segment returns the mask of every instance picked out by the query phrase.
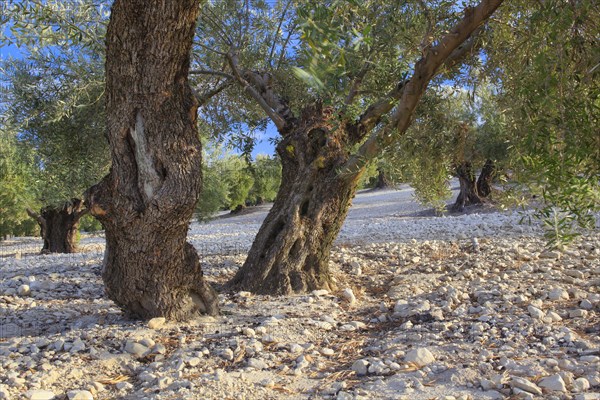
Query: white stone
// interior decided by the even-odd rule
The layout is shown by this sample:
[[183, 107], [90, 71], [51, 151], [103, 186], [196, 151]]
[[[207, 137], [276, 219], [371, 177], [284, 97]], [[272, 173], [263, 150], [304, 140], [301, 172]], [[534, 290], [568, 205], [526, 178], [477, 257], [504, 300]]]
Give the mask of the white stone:
[[122, 381], [124, 382], [118, 382], [115, 386], [117, 390], [129, 390], [133, 388], [133, 385], [130, 383], [126, 381]]
[[221, 357], [222, 358], [228, 361], [229, 361], [233, 360], [234, 356], [234, 355], [233, 351], [229, 348], [227, 348], [223, 350], [220, 355]]
[[5, 385], [0, 384], [0, 400], [9, 400], [10, 398], [10, 393]]
[[354, 362], [351, 368], [358, 376], [362, 376], [367, 375], [369, 363], [367, 360], [362, 359]]
[[332, 349], [328, 348], [324, 348], [320, 350], [321, 354], [327, 356], [331, 356], [335, 354], [335, 351]]
[[575, 396], [575, 400], [600, 400], [600, 393], [587, 393], [583, 394], [579, 394]]
[[138, 375], [138, 379], [142, 381], [143, 382], [151, 382], [155, 380], [156, 378], [154, 375], [146, 371], [144, 371]]
[[256, 335], [256, 333], [254, 329], [248, 327], [244, 327], [243, 329], [242, 327], [242, 334], [250, 338], [254, 338]]
[[300, 346], [299, 344], [293, 343], [289, 345], [289, 349], [290, 353], [300, 353], [304, 351], [304, 347]]
[[556, 374], [556, 375], [549, 376], [544, 378], [539, 382], [539, 386], [548, 390], [553, 391], [566, 392], [566, 385], [564, 381], [560, 375]]
[[23, 284], [18, 287], [17, 292], [19, 296], [26, 296], [30, 295], [31, 292], [30, 287], [29, 285]]
[[546, 318], [548, 318], [553, 322], [558, 322], [562, 321], [562, 317], [560, 317], [560, 315], [555, 312], [551, 311], [550, 311], [546, 314]]
[[352, 290], [353, 289], [347, 288], [342, 291], [341, 296], [344, 300], [351, 304], [353, 304], [356, 302], [356, 298]]
[[569, 293], [565, 290], [561, 288], [555, 288], [548, 293], [548, 298], [553, 301], [560, 300], [569, 300]]
[[51, 391], [45, 390], [31, 390], [27, 392], [26, 391], [25, 395], [27, 399], [32, 400], [50, 400], [55, 399], [56, 395]]
[[318, 297], [320, 296], [324, 296], [329, 294], [329, 291], [325, 289], [320, 289], [322, 290], [314, 290], [312, 293], [313, 295]]
[[84, 351], [86, 348], [86, 346], [84, 342], [79, 338], [74, 341], [70, 350], [68, 351], [71, 353], [75, 353]]
[[590, 389], [590, 382], [586, 379], [582, 377], [575, 379], [575, 380], [573, 384], [574, 389], [578, 392], [582, 392], [586, 391]]
[[572, 318], [584, 318], [588, 315], [588, 311], [586, 310], [580, 309], [576, 309], [574, 310], [570, 310], [569, 313], [569, 317]]
[[194, 367], [198, 366], [201, 362], [201, 358], [197, 357], [192, 357], [187, 361], [189, 366]]
[[93, 400], [93, 396], [91, 392], [86, 390], [72, 390], [67, 393], [68, 399], [71, 400]]
[[247, 366], [258, 370], [268, 369], [268, 367], [267, 363], [263, 360], [255, 358], [250, 358], [249, 360], [248, 358]]
[[532, 305], [529, 305], [528, 307], [528, 311], [532, 318], [540, 320], [544, 318], [545, 314], [542, 310]]
[[426, 348], [418, 348], [409, 351], [404, 358], [405, 362], [410, 362], [415, 364], [420, 367], [422, 367], [435, 362], [435, 358], [431, 352]]
[[580, 304], [580, 308], [585, 310], [589, 310], [593, 309], [593, 305], [589, 300], [585, 299], [583, 300], [582, 300]]
[[145, 355], [148, 351], [149, 349], [145, 346], [132, 340], [128, 340], [126, 343], [124, 350], [129, 353], [134, 355], [137, 357], [141, 357]]
[[542, 390], [538, 386], [532, 382], [524, 378], [512, 376], [511, 379], [510, 384], [513, 388], [517, 388], [530, 393], [540, 395], [542, 394]]
[[166, 318], [162, 317], [157, 317], [149, 320], [147, 325], [149, 329], [158, 329], [162, 327], [165, 323], [166, 322]]

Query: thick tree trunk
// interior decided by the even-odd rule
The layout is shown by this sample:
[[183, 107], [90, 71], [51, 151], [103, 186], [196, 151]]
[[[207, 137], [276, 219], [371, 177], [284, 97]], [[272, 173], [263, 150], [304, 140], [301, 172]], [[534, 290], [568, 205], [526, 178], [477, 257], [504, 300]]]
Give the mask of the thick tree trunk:
[[188, 225], [194, 211], [201, 184], [201, 147], [196, 128], [197, 103], [188, 84], [189, 58], [199, 6], [198, 0], [115, 0], [107, 33], [106, 80], [108, 135], [112, 158], [111, 171], [100, 183], [88, 190], [87, 199], [91, 211], [104, 225], [106, 236], [106, 249], [102, 274], [108, 296], [133, 317], [148, 318], [161, 316], [176, 320], [185, 320], [200, 313], [218, 313], [217, 295], [204, 279], [196, 250], [186, 240]]
[[340, 140], [328, 132], [329, 128], [322, 119], [305, 117], [278, 145], [277, 149], [282, 161], [282, 181], [273, 206], [255, 238], [245, 263], [231, 282], [234, 287], [262, 294], [274, 294], [279, 295], [304, 292], [319, 289], [335, 289], [328, 266], [331, 247], [340, 230], [351, 203], [361, 171], [351, 176], [340, 176], [338, 167], [342, 165], [347, 156]]
[[477, 191], [476, 178], [471, 162], [463, 162], [456, 167], [456, 174], [459, 180], [460, 186], [460, 191], [455, 203], [452, 207], [453, 211], [463, 211], [466, 206], [482, 203], [482, 200]]
[[494, 163], [491, 159], [487, 159], [484, 165], [477, 181], [477, 189], [478, 195], [482, 198], [487, 198], [490, 196], [492, 189], [492, 182], [495, 176], [496, 172], [496, 168]]
[[76, 235], [78, 230], [80, 218], [89, 210], [84, 208], [82, 199], [73, 199], [60, 206], [49, 206], [42, 208], [39, 214], [29, 209], [27, 211], [29, 215], [37, 221], [40, 226], [41, 234], [44, 243], [41, 252], [42, 254], [55, 253], [75, 253], [77, 249]]
[[378, 169], [378, 174], [376, 183], [374, 187], [376, 189], [385, 189], [390, 187], [391, 183], [384, 171], [382, 169]]

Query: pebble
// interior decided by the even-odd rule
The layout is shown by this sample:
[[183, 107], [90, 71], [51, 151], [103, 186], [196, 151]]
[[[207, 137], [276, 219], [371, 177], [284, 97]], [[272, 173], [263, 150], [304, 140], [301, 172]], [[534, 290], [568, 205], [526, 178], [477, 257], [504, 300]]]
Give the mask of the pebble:
[[545, 313], [540, 309], [532, 305], [529, 305], [528, 307], [528, 311], [532, 318], [540, 320], [544, 318], [545, 317]]
[[25, 397], [30, 400], [51, 400], [56, 398], [56, 396], [52, 391], [46, 390], [30, 390], [25, 393]]
[[354, 304], [357, 300], [352, 290], [353, 289], [347, 288], [343, 290], [341, 294], [341, 297], [350, 304]]
[[416, 364], [417, 366], [422, 367], [435, 362], [435, 358], [431, 352], [426, 348], [419, 348], [408, 351], [405, 356], [404, 361]]
[[358, 376], [362, 376], [367, 375], [368, 371], [369, 362], [367, 360], [361, 359], [354, 362], [351, 367], [351, 370], [355, 372]]
[[551, 376], [545, 377], [539, 382], [539, 386], [548, 390], [553, 391], [566, 392], [566, 385], [561, 375], [556, 374]]
[[512, 376], [510, 381], [510, 385], [514, 388], [520, 389], [529, 393], [540, 395], [542, 394], [542, 390], [537, 385], [530, 381], [524, 378]]
[[157, 317], [149, 320], [147, 325], [149, 329], [158, 329], [165, 325], [166, 319], [167, 318], [161, 317]]
[[68, 399], [71, 400], [93, 400], [93, 396], [91, 392], [86, 390], [72, 390], [67, 393]]
[[124, 350], [128, 353], [135, 355], [137, 357], [141, 357], [148, 353], [149, 348], [145, 346], [140, 343], [130, 340], [129, 339], [126, 343]]
[[268, 369], [268, 364], [263, 360], [255, 358], [249, 358], [247, 362], [247, 366], [258, 370]]
[[548, 295], [548, 298], [553, 301], [560, 300], [569, 300], [569, 293], [565, 290], [561, 288], [558, 288], [551, 290]]
[[133, 389], [133, 385], [130, 383], [126, 381], [122, 381], [124, 382], [118, 382], [115, 386], [117, 390], [129, 390]]
[[26, 284], [22, 284], [24, 285], [20, 285], [17, 290], [17, 294], [20, 296], [27, 296], [31, 294], [30, 286]]
[[590, 382], [586, 379], [582, 377], [575, 379], [573, 383], [574, 390], [578, 392], [582, 392], [586, 391], [590, 389]]

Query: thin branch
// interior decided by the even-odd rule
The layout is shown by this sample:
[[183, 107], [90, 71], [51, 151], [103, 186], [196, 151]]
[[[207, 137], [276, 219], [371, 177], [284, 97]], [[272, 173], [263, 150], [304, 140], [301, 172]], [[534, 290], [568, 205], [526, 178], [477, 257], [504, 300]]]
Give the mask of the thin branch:
[[278, 36], [286, 16], [289, 7], [292, 2], [292, 0], [288, 0], [288, 1], [285, 6], [280, 19], [276, 30], [273, 37], [273, 42], [270, 50], [270, 54], [268, 60], [268, 65], [272, 67], [272, 63]]
[[195, 42], [193, 43], [211, 52], [213, 52], [224, 57], [228, 56], [227, 55], [227, 53], [217, 50], [209, 46], [203, 44], [199, 42]]
[[237, 55], [231, 52], [228, 55], [229, 64], [234, 74], [235, 78], [243, 88], [246, 93], [256, 100], [259, 105], [267, 114], [277, 127], [279, 131], [282, 131], [285, 126], [285, 120], [278, 114], [275, 111], [267, 102], [256, 89], [249, 84], [247, 80], [243, 78], [239, 70], [238, 64]]
[[210, 75], [223, 77], [229, 79], [235, 79], [235, 77], [231, 74], [220, 71], [206, 70], [190, 70], [188, 75]]
[[87, 208], [83, 208], [83, 209], [77, 212], [75, 216], [75, 220], [77, 221], [82, 218], [82, 217], [90, 212], [91, 211]]
[[445, 35], [439, 40], [437, 45], [428, 47], [422, 57], [415, 65], [413, 75], [401, 88], [400, 100], [390, 118], [390, 122], [381, 129], [372, 132], [367, 140], [362, 144], [358, 150], [344, 165], [340, 173], [352, 176], [359, 172], [367, 162], [377, 156], [381, 150], [395, 142], [409, 127], [413, 113], [420, 99], [424, 93], [430, 81], [443, 64], [454, 61], [457, 52], [467, 54], [458, 48], [475, 32], [484, 21], [488, 19], [503, 2], [503, 0], [483, 0], [475, 7], [469, 7], [465, 9], [465, 16]]
[[361, 85], [364, 78], [368, 72], [371, 66], [371, 62], [370, 62], [369, 58], [365, 62], [361, 69], [353, 79], [351, 87], [346, 97], [344, 102], [345, 106], [351, 105], [355, 98]]
[[431, 34], [433, 29], [434, 23], [432, 20], [430, 9], [426, 5], [425, 1], [421, 0], [417, 0], [419, 4], [423, 10], [423, 13], [427, 21], [427, 27], [425, 31], [424, 37], [423, 37], [419, 46], [422, 52], [428, 47], [431, 41]]
[[46, 228], [46, 220], [42, 216], [31, 209], [30, 208], [26, 208], [26, 210], [27, 214], [37, 222], [44, 231]]
[[276, 70], [279, 70], [280, 67], [286, 54], [286, 50], [289, 43], [291, 39], [291, 37], [297, 26], [297, 24], [294, 24], [291, 29], [290, 29], [282, 47], [277, 65]]
[[217, 95], [224, 90], [232, 85], [234, 81], [232, 80], [226, 80], [220, 85], [214, 88], [203, 93], [199, 93], [197, 89], [192, 88], [194, 94], [198, 102], [200, 107], [204, 105], [213, 97]]

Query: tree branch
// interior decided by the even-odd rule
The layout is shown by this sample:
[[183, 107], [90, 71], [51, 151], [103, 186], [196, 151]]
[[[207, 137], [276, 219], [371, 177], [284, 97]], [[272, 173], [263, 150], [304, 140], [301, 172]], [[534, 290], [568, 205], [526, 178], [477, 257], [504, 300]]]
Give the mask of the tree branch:
[[35, 220], [39, 224], [42, 229], [45, 229], [46, 227], [46, 220], [42, 216], [31, 209], [30, 208], [26, 208], [26, 211], [29, 216]]
[[203, 93], [199, 93], [197, 89], [191, 88], [199, 104], [199, 107], [203, 106], [213, 97], [217, 95], [224, 90], [233, 84], [234, 81], [231, 79], [225, 81], [220, 85], [214, 88]]
[[273, 42], [270, 50], [270, 54], [267, 63], [268, 67], [272, 67], [272, 63], [275, 50], [275, 48], [277, 41], [277, 37], [285, 19], [286, 14], [288, 9], [292, 2], [292, 0], [288, 0], [284, 8], [275, 33], [273, 37]]
[[190, 70], [188, 74], [191, 75], [210, 75], [224, 77], [228, 79], [234, 80], [235, 78], [234, 76], [228, 73], [220, 71], [206, 70]]
[[[239, 69], [237, 55], [231, 51], [228, 55], [229, 63], [235, 78], [243, 88], [246, 93], [256, 100], [259, 105], [266, 113], [276, 126], [280, 133], [284, 129], [286, 122], [284, 118], [276, 112], [274, 108], [267, 101], [242, 75]], [[260, 82], [259, 87], [265, 91], [264, 82]], [[254, 74], [250, 73], [248, 75], [252, 76]]]
[[380, 130], [373, 131], [367, 140], [361, 145], [359, 149], [344, 165], [340, 173], [352, 175], [358, 173], [367, 162], [377, 156], [381, 150], [396, 141], [409, 127], [413, 113], [420, 99], [424, 93], [430, 81], [442, 65], [459, 58], [460, 54], [467, 54], [463, 49], [458, 49], [501, 4], [504, 0], [483, 0], [475, 7], [469, 7], [465, 9], [465, 16], [445, 35], [433, 46], [428, 47], [420, 60], [416, 63], [412, 77], [401, 87], [399, 102], [390, 118], [390, 122]]

